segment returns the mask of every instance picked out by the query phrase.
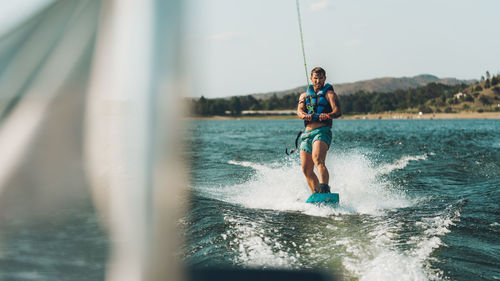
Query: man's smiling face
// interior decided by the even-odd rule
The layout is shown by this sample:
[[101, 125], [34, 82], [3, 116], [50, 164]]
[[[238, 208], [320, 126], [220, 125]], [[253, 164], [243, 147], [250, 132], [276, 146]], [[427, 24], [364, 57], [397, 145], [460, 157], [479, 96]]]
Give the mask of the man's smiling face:
[[326, 76], [323, 74], [313, 73], [311, 77], [310, 77], [312, 84], [315, 89], [321, 89], [324, 85], [326, 80]]

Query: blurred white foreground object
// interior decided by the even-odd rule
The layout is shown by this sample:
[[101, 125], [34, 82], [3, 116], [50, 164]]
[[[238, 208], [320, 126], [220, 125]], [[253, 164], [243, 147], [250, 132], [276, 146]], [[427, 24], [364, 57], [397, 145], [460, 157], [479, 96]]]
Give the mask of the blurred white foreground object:
[[179, 154], [183, 128], [181, 123], [183, 88], [174, 87], [184, 79], [179, 70], [180, 60], [180, 1], [154, 0], [108, 0], [61, 0], [52, 2], [49, 6], [0, 39], [0, 156], [0, 218], [13, 218], [41, 222], [53, 219], [55, 214], [64, 219], [71, 219], [65, 210], [71, 208], [91, 190], [93, 199], [110, 237], [111, 251], [106, 276], [106, 280], [177, 280], [181, 278], [181, 267], [174, 255], [178, 250], [177, 219], [183, 212], [181, 196], [184, 190], [186, 173], [184, 164]]
[[[182, 136], [174, 127], [180, 126], [178, 118], [182, 112], [182, 108], [167, 105], [180, 105], [182, 93], [170, 85], [182, 78], [176, 67], [177, 56], [168, 56], [176, 51], [179, 40], [176, 36], [179, 18], [179, 5], [173, 1], [151, 1], [121, 0], [105, 2], [97, 42], [87, 104], [85, 144], [89, 170], [95, 199], [101, 212], [105, 214], [110, 229], [112, 244], [112, 254], [110, 267], [108, 271], [108, 280], [131, 280], [154, 279], [163, 280], [167, 276], [174, 281], [179, 278], [178, 264], [173, 255], [176, 249], [176, 222], [180, 212], [177, 206], [181, 188], [184, 184], [183, 173], [177, 172], [185, 166], [176, 155], [180, 148], [175, 138]], [[177, 135], [166, 135], [174, 130]]]

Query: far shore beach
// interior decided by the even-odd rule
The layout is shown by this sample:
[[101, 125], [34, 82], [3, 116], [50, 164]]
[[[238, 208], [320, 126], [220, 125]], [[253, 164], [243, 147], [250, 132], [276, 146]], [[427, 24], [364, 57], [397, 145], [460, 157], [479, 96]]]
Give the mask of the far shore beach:
[[[500, 119], [500, 112], [485, 112], [481, 113], [475, 112], [463, 112], [459, 113], [430, 113], [426, 114], [410, 113], [391, 113], [369, 114], [349, 115], [345, 115], [338, 119], [351, 120], [374, 120], [378, 119], [385, 120], [418, 120], [441, 119]], [[198, 117], [188, 117], [187, 120], [235, 120], [240, 119], [245, 120], [286, 119], [298, 119], [297, 115], [242, 115], [240, 116], [220, 116]]]

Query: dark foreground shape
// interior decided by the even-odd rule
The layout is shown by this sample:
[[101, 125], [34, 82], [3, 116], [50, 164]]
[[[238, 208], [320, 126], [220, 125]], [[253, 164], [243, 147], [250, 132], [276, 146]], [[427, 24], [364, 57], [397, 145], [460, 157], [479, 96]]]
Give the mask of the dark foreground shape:
[[188, 281], [246, 281], [336, 281], [340, 279], [324, 272], [308, 270], [289, 270], [267, 269], [244, 269], [222, 268], [220, 269], [192, 269], [188, 271]]
[[313, 193], [306, 201], [306, 203], [311, 203], [330, 204], [335, 205], [339, 203], [339, 194], [337, 193]]

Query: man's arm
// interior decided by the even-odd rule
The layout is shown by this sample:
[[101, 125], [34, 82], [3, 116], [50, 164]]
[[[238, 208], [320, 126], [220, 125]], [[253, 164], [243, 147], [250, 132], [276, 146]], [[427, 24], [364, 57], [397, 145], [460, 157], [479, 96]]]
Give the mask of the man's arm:
[[302, 119], [310, 121], [312, 118], [312, 116], [306, 112], [305, 111], [305, 100], [307, 96], [307, 93], [304, 93], [300, 95], [298, 104], [297, 113], [298, 117]]
[[328, 90], [325, 96], [330, 105], [332, 109], [332, 111], [328, 113], [324, 114], [328, 116], [324, 116], [322, 113], [319, 117], [321, 121], [329, 118], [334, 119], [339, 118], [342, 114], [339, 99], [337, 95], [333, 90]]

